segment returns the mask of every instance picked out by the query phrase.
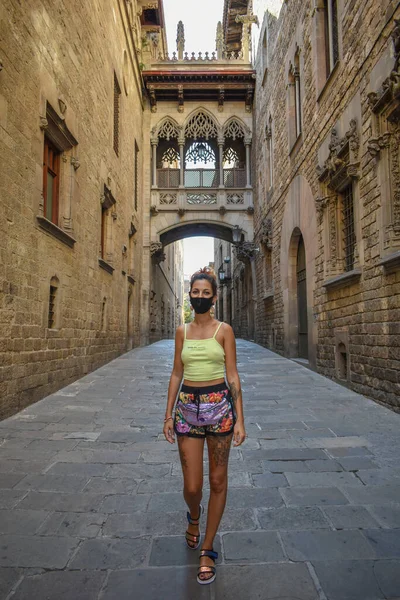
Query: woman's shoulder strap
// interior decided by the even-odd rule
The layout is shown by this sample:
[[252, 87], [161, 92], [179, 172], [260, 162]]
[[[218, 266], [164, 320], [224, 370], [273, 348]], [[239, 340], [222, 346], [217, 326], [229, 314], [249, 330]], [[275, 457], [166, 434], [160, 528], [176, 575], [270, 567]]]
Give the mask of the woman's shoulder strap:
[[213, 338], [215, 338], [217, 334], [223, 323], [224, 322], [220, 322], [214, 334]]
[[186, 339], [187, 324], [185, 322], [184, 327], [184, 339]]

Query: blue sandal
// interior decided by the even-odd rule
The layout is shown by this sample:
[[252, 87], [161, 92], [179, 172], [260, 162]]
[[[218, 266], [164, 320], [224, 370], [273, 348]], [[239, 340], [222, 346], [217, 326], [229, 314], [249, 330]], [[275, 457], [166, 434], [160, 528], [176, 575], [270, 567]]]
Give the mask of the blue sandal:
[[[199, 534], [195, 535], [186, 530], [185, 536], [187, 545], [190, 549], [195, 550], [199, 547], [201, 534], [199, 528]], [[192, 519], [190, 514], [191, 513], [187, 512], [187, 519], [189, 524], [194, 525], [199, 525], [201, 516], [204, 512], [204, 508], [202, 504], [200, 504], [200, 511], [198, 519]], [[196, 545], [190, 545], [194, 543]]]
[[[212, 583], [216, 577], [216, 566], [211, 566], [206, 565], [198, 567], [197, 582], [203, 585]], [[211, 558], [215, 562], [218, 557], [218, 553], [212, 550], [204, 550], [204, 549], [200, 551], [200, 558], [204, 556]], [[210, 573], [210, 577], [203, 579], [199, 576], [202, 574], [206, 575]]]

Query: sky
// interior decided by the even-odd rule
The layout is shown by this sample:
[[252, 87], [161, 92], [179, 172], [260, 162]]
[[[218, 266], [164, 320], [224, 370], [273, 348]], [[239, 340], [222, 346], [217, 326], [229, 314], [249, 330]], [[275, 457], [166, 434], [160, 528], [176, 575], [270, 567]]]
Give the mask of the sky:
[[[211, 52], [215, 50], [216, 29], [218, 21], [222, 21], [224, 0], [184, 0], [164, 0], [164, 12], [166, 25], [169, 55], [176, 50], [177, 21], [182, 20], [185, 32], [185, 49], [188, 53], [201, 51], [204, 55], [205, 51]], [[214, 260], [213, 238], [200, 237], [183, 239], [184, 255], [184, 274], [190, 274]], [[254, 0], [254, 11], [258, 16], [261, 25], [265, 10], [269, 9], [272, 13], [277, 15], [282, 4], [282, 0]], [[253, 26], [253, 41], [255, 48], [259, 35], [259, 28]]]

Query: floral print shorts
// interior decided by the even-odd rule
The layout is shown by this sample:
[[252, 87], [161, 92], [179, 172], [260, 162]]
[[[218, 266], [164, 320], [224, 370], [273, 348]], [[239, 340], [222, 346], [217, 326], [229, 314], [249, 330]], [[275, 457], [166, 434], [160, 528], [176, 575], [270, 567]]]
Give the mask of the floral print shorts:
[[[220, 435], [225, 436], [232, 433], [236, 420], [233, 408], [230, 392], [225, 383], [200, 388], [193, 388], [182, 384], [175, 410], [174, 427], [175, 433], [179, 436], [184, 436], [202, 438], [208, 435]], [[228, 399], [228, 404], [227, 409], [217, 423], [212, 425], [198, 426], [192, 425], [185, 420], [183, 413], [180, 407], [185, 404], [192, 404], [196, 402], [195, 395], [200, 403], [219, 403]], [[193, 391], [196, 390], [197, 394]]]

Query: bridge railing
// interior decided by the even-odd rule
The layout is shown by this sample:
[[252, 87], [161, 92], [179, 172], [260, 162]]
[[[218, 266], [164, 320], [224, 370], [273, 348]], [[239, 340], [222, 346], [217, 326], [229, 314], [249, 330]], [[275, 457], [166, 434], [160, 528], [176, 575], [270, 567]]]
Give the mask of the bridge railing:
[[[220, 182], [220, 173], [219, 169], [185, 169], [183, 175], [185, 188], [200, 188], [215, 189], [219, 188]], [[157, 169], [157, 184], [158, 188], [168, 189], [179, 188], [180, 178], [180, 169]], [[223, 185], [227, 188], [242, 188], [246, 187], [246, 169], [233, 168], [233, 169], [223, 169]]]

